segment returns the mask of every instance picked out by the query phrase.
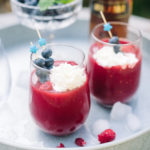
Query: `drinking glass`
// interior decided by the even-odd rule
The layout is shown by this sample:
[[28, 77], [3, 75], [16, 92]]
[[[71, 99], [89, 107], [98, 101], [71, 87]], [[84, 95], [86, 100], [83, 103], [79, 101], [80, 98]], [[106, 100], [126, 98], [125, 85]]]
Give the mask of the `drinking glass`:
[[[56, 135], [64, 135], [69, 134], [75, 131], [81, 127], [85, 121], [88, 115], [90, 108], [90, 96], [88, 82], [88, 78], [85, 67], [84, 62], [85, 58], [84, 53], [80, 50], [74, 47], [68, 45], [62, 44], [47, 44], [45, 48], [52, 50], [52, 57], [54, 60], [54, 66], [57, 66], [63, 63], [67, 63], [71, 65], [78, 66], [85, 71], [86, 79], [82, 85], [77, 87], [78, 88], [62, 91], [58, 91], [54, 89], [51, 80], [51, 70], [49, 70], [39, 67], [33, 62], [35, 58], [37, 58], [36, 54], [31, 54], [31, 58], [30, 89], [30, 107], [31, 113], [37, 125], [44, 131], [51, 134]], [[61, 74], [56, 74], [57, 78], [60, 78], [59, 82], [63, 83], [61, 82]], [[38, 52], [40, 55], [42, 48]], [[47, 80], [42, 80], [42, 77]], [[72, 80], [71, 77], [67, 80]], [[63, 70], [64, 72], [67, 70]], [[40, 73], [40, 78], [39, 76]]]
[[[126, 23], [118, 22], [110, 22], [112, 28], [111, 32], [113, 36], [118, 36], [120, 44], [113, 44], [109, 43], [109, 41], [110, 37], [108, 32], [104, 30], [104, 24], [100, 24], [96, 26], [93, 30], [91, 34], [91, 44], [89, 52], [87, 69], [89, 74], [89, 79], [90, 89], [92, 94], [95, 98], [97, 101], [106, 106], [111, 106], [115, 103], [119, 101], [125, 103], [132, 99], [133, 94], [134, 95], [138, 88], [140, 79], [141, 70], [142, 54], [140, 47], [141, 43], [141, 32], [135, 28]], [[110, 57], [115, 57], [120, 55], [123, 56], [121, 55], [128, 57], [125, 55], [133, 54], [137, 60], [137, 62], [132, 64], [127, 64], [121, 65], [119, 64], [115, 65], [111, 65], [111, 61], [110, 64], [106, 61], [110, 61], [107, 57], [104, 62], [109, 64], [106, 65], [105, 66], [102, 62], [102, 58], [99, 58], [99, 60], [96, 60], [95, 54], [105, 47], [107, 48], [105, 49], [113, 49], [116, 54]], [[117, 61], [120, 59], [119, 56]]]

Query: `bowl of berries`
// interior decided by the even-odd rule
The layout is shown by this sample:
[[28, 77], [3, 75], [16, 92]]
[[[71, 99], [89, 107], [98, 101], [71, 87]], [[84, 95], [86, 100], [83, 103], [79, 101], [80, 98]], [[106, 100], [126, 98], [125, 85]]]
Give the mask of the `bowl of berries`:
[[66, 27], [71, 24], [76, 20], [78, 14], [82, 7], [82, 0], [50, 0], [52, 1], [46, 0], [11, 0], [11, 6], [14, 13], [16, 14], [20, 21], [20, 23], [30, 28], [34, 28], [34, 26], [33, 24], [37, 25], [40, 30], [48, 30], [52, 31], [58, 29]]

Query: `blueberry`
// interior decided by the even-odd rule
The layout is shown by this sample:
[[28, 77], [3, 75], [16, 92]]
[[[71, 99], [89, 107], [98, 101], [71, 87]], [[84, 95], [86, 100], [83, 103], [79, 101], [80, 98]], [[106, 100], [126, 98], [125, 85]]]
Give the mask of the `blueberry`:
[[36, 71], [36, 75], [37, 75], [41, 83], [42, 82], [43, 83], [49, 80], [49, 74], [48, 73], [38, 69]]
[[47, 58], [49, 59], [45, 59], [45, 67], [48, 69], [52, 68], [53, 64], [54, 64], [54, 60], [51, 58]]
[[46, 50], [42, 51], [42, 56], [47, 59], [48, 58], [52, 55], [52, 50], [48, 49], [44, 49]]
[[38, 66], [43, 68], [45, 65], [45, 60], [41, 59], [42, 58], [38, 58], [34, 60], [34, 63]]
[[37, 5], [39, 1], [40, 0], [24, 0], [25, 2], [25, 4], [32, 6], [37, 6]]
[[119, 38], [117, 36], [113, 36], [109, 41], [109, 43], [114, 44], [119, 44]]
[[120, 52], [120, 46], [118, 45], [116, 45], [112, 48], [114, 48], [114, 52], [116, 53]]

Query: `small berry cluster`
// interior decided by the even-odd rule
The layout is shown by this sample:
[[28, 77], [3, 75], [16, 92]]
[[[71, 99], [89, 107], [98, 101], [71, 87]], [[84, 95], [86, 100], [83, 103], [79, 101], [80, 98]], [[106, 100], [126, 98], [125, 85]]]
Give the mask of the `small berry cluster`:
[[75, 140], [75, 144], [82, 147], [86, 145], [86, 143], [83, 138], [76, 138]]
[[34, 62], [37, 66], [42, 67], [40, 68], [51, 69], [53, 67], [54, 61], [52, 57], [51, 59], [52, 51], [51, 49], [46, 49], [44, 50], [43, 50], [41, 54], [43, 58], [38, 58], [34, 60]]
[[63, 143], [60, 143], [58, 147], [57, 145], [57, 148], [64, 148], [65, 147]]
[[[38, 66], [39, 67], [50, 70], [53, 66], [54, 62], [53, 58], [51, 58], [52, 54], [52, 50], [44, 47], [46, 44], [46, 40], [42, 38], [41, 37], [38, 41], [38, 42], [41, 48], [42, 47], [44, 49], [41, 53], [42, 58], [38, 58], [34, 60], [34, 64]], [[41, 82], [43, 83], [49, 80], [49, 76], [48, 72], [40, 70], [41, 69], [36, 69], [36, 74], [38, 77], [40, 81]], [[32, 45], [30, 48], [30, 52], [34, 53], [35, 55], [36, 53], [38, 50], [38, 49], [36, 45]]]

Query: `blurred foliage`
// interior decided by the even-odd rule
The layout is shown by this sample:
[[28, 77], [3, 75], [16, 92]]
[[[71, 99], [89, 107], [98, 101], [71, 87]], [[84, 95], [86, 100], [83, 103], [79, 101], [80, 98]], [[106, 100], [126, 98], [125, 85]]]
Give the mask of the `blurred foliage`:
[[83, 0], [83, 5], [87, 7], [89, 5], [90, 1], [91, 0]]
[[[146, 17], [150, 18], [150, 0], [133, 0], [133, 14], [136, 15], [144, 17]], [[90, 2], [90, 0], [84, 0], [83, 4], [84, 2], [84, 6], [88, 6]]]
[[150, 18], [150, 0], [134, 0], [133, 3], [134, 4], [133, 7], [133, 14], [140, 16], [146, 17]]
[[[150, 18], [150, 0], [133, 0], [133, 14], [136, 15], [144, 17]], [[10, 9], [9, 0], [0, 0], [0, 13], [10, 11]], [[83, 0], [84, 7], [85, 5], [86, 7], [90, 5], [89, 4], [91, 0]]]

